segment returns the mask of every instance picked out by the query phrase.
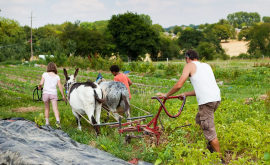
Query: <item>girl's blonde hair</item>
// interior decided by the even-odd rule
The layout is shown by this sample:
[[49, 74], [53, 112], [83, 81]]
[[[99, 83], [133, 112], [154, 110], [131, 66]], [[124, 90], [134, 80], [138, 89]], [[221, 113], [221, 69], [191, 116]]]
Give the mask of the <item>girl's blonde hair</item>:
[[50, 62], [47, 67], [47, 72], [55, 72], [53, 73], [57, 74], [57, 67], [55, 63], [51, 62]]

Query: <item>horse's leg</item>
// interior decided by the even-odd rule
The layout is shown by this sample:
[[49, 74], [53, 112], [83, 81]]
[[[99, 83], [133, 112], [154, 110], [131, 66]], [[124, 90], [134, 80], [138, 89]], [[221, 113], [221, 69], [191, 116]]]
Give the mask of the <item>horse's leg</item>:
[[96, 102], [95, 111], [95, 115], [97, 123], [100, 124], [101, 108], [101, 105], [103, 104], [97, 103]]
[[87, 102], [83, 104], [84, 106], [84, 110], [88, 117], [90, 122], [93, 124], [92, 117], [93, 115], [94, 117], [94, 113], [95, 107], [94, 103], [89, 102], [91, 103]]
[[119, 117], [120, 117], [118, 113], [117, 114], [117, 109], [115, 108], [113, 109], [111, 109], [111, 110], [117, 121], [119, 121]]
[[76, 119], [78, 128], [77, 129], [81, 131], [81, 116], [80, 115], [76, 113], [77, 112], [72, 109], [72, 112]]

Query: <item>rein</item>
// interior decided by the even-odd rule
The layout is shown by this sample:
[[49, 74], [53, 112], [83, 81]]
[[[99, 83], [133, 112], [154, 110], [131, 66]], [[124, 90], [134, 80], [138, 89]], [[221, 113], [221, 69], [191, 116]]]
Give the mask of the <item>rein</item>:
[[[43, 88], [41, 88], [40, 96], [39, 94], [38, 90], [39, 92], [38, 86], [35, 86], [35, 88], [33, 92], [33, 100], [36, 101], [44, 101], [42, 100], [43, 92]], [[35, 99], [35, 91], [36, 93], [36, 94], [38, 98], [39, 99]], [[63, 101], [63, 99], [59, 99], [56, 101]]]

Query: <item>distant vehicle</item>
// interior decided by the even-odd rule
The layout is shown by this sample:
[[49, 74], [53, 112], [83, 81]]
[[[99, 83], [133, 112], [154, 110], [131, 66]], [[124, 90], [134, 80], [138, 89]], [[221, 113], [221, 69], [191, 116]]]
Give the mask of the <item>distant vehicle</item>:
[[39, 58], [43, 59], [44, 60], [45, 60], [45, 56], [54, 57], [54, 55], [39, 55]]

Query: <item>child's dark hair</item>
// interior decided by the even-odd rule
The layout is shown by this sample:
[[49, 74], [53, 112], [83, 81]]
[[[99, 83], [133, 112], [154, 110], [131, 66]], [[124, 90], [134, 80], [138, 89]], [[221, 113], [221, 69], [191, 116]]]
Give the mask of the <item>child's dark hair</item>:
[[192, 60], [196, 59], [199, 60], [199, 56], [197, 52], [194, 50], [190, 49], [186, 51], [185, 56], [186, 56], [190, 59]]
[[110, 71], [113, 72], [119, 72], [120, 69], [119, 68], [117, 65], [113, 65], [110, 67]]
[[57, 74], [57, 68], [55, 63], [51, 62], [50, 62], [47, 67], [47, 72], [55, 72], [53, 73]]

